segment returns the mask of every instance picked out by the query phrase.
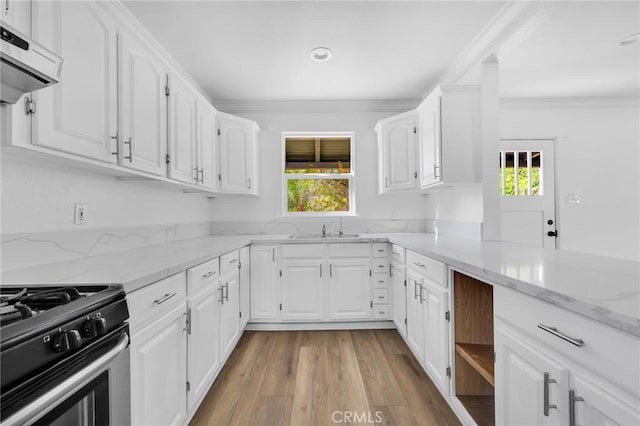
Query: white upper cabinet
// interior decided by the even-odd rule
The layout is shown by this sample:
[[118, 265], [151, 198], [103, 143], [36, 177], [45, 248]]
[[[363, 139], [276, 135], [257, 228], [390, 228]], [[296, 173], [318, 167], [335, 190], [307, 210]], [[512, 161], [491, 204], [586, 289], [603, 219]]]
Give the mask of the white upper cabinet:
[[[20, 32], [28, 36], [31, 36], [31, 28], [32, 6], [31, 1], [0, 0], [0, 20], [8, 24]], [[34, 40], [39, 41], [35, 37]]]
[[254, 169], [255, 165], [254, 158], [256, 148], [255, 144], [258, 130], [255, 122], [226, 114], [220, 113], [218, 117], [220, 152], [220, 188], [222, 192], [245, 194], [256, 194], [256, 185]]
[[167, 107], [165, 89], [167, 75], [166, 68], [159, 58], [154, 55], [149, 47], [142, 43], [126, 32], [122, 32], [119, 38], [120, 109], [121, 119], [119, 161], [122, 166], [149, 173], [165, 176], [167, 147]]
[[201, 174], [196, 164], [196, 95], [192, 88], [178, 76], [172, 73], [168, 77], [168, 107], [169, 111], [168, 120], [168, 178], [188, 183], [200, 183]]
[[418, 106], [420, 138], [419, 146], [420, 158], [420, 188], [425, 189], [442, 183], [447, 184], [455, 184], [476, 183], [480, 181], [480, 111], [479, 86], [473, 85], [453, 85], [438, 87]]
[[379, 193], [415, 189], [418, 173], [415, 159], [417, 128], [417, 115], [414, 111], [386, 119], [378, 123], [375, 130], [378, 134], [379, 156]]
[[217, 162], [218, 156], [216, 148], [216, 134], [217, 130], [216, 123], [216, 111], [213, 106], [204, 100], [199, 100], [196, 105], [197, 121], [197, 130], [196, 149], [197, 167], [199, 175], [198, 185], [202, 186], [208, 189], [214, 190], [218, 190], [218, 169]]
[[[116, 163], [117, 140], [117, 70], [116, 43], [117, 31], [115, 21], [100, 4], [92, 2], [77, 2], [58, 1], [54, 2], [33, 2], [33, 33], [36, 40], [65, 59], [60, 83], [31, 94], [37, 106], [33, 115], [32, 144], [111, 163]], [[11, 1], [13, 8], [22, 2]]]

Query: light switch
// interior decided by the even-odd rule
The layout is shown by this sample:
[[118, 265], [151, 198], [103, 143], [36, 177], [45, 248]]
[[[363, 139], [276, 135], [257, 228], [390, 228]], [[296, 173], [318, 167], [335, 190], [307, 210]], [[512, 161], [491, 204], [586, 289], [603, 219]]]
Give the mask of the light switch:
[[580, 195], [577, 193], [565, 193], [565, 200], [567, 204], [580, 204], [581, 200], [580, 199]]

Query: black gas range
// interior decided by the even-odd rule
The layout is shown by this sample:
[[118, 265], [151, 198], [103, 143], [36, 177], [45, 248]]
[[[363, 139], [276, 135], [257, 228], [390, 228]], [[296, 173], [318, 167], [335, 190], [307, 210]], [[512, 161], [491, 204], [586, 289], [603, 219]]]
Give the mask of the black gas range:
[[120, 285], [49, 287], [4, 286], [0, 287], [0, 373], [1, 390], [0, 425], [40, 424], [55, 425], [111, 425], [130, 424], [129, 382], [129, 342], [128, 311], [125, 292]]

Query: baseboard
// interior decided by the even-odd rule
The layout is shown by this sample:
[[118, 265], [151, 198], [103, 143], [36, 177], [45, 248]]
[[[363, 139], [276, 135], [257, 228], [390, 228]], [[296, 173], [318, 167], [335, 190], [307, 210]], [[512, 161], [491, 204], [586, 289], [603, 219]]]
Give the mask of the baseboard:
[[395, 329], [396, 327], [392, 320], [386, 321], [347, 322], [307, 323], [253, 323], [249, 322], [246, 327], [246, 330], [255, 331], [285, 331], [308, 330], [338, 330], [361, 329]]

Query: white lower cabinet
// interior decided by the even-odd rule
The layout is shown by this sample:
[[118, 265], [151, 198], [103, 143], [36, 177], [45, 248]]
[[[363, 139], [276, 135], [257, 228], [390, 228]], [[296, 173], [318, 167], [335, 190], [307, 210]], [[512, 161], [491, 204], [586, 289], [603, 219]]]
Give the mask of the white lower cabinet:
[[185, 422], [186, 410], [186, 393], [185, 389], [186, 377], [187, 336], [185, 328], [185, 315], [186, 307], [184, 301], [137, 332], [132, 330], [130, 353], [131, 353], [131, 408], [133, 425], [180, 425]]
[[223, 360], [228, 356], [233, 349], [240, 335], [240, 319], [239, 315], [240, 311], [239, 275], [237, 269], [224, 274], [220, 279], [220, 296], [221, 300], [220, 315], [220, 353]]
[[423, 304], [426, 310], [425, 317], [425, 353], [424, 363], [427, 370], [435, 384], [441, 388], [446, 395], [449, 391], [450, 378], [447, 374], [449, 363], [449, 292], [445, 289], [426, 278], [422, 289], [423, 295]]
[[281, 280], [282, 292], [282, 319], [290, 321], [303, 320], [322, 320], [324, 316], [323, 310], [324, 302], [323, 266], [322, 261], [299, 259], [286, 259], [282, 261], [282, 276]]
[[403, 263], [395, 262], [392, 265], [392, 278], [391, 282], [392, 300], [393, 305], [392, 314], [393, 320], [400, 334], [404, 337], [406, 337], [407, 327], [407, 292], [406, 294], [407, 287], [406, 268]]
[[251, 248], [251, 255], [250, 266], [251, 272], [250, 276], [251, 286], [251, 320], [259, 322], [262, 321], [279, 321], [280, 319], [279, 268], [279, 249], [277, 246], [263, 245], [253, 245]]
[[190, 297], [188, 303], [189, 320], [188, 353], [188, 409], [193, 410], [209, 389], [209, 383], [220, 367], [221, 362], [219, 329], [220, 317], [219, 284], [217, 280], [195, 295]]
[[497, 318], [495, 324], [495, 346], [496, 358], [495, 381], [496, 415], [496, 425], [554, 425], [567, 424], [568, 418], [567, 401], [568, 371], [552, 359], [542, 353], [536, 348], [528, 343], [507, 327]]
[[421, 362], [424, 360], [425, 330], [425, 311], [423, 301], [421, 297], [421, 288], [423, 280], [422, 276], [409, 268], [407, 274], [406, 303], [406, 313], [407, 323], [406, 342], [410, 348]]
[[639, 377], [640, 341], [636, 338], [575, 314], [498, 285], [494, 288], [495, 306], [495, 347], [496, 357], [495, 380], [496, 425], [526, 424], [549, 425], [640, 425], [640, 381]]
[[370, 259], [329, 259], [328, 304], [329, 319], [334, 320], [343, 320], [370, 319], [372, 306]]
[[241, 328], [244, 329], [250, 318], [250, 246], [246, 246], [240, 249], [239, 286], [240, 284], [240, 310]]

